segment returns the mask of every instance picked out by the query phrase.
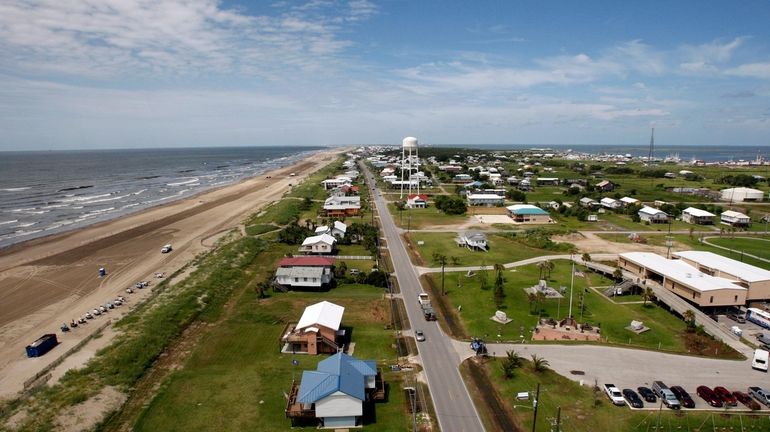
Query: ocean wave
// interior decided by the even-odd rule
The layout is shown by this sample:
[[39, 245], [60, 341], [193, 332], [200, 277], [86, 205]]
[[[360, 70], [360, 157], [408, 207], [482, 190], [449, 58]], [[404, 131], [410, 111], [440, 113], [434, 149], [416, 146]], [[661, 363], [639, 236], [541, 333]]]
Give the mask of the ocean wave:
[[14, 228], [23, 228], [31, 226], [36, 224], [38, 222], [29, 222], [25, 223], [22, 223], [15, 226]]
[[32, 188], [30, 187], [18, 187], [16, 188], [0, 188], [0, 191], [9, 192], [14, 192], [27, 190]]
[[98, 214], [108, 212], [116, 209], [114, 207], [110, 207], [110, 208], [96, 210], [90, 211], [89, 210], [88, 214]]
[[70, 205], [68, 204], [51, 204], [39, 208], [44, 209], [49, 209], [58, 208], [67, 207]]
[[121, 209], [131, 208], [132, 207], [140, 205], [139, 203], [132, 203], [130, 204], [124, 205]]
[[169, 183], [165, 184], [168, 186], [179, 186], [186, 185], [192, 183], [199, 182], [199, 179], [196, 177], [186, 181], [181, 182]]
[[94, 186], [92, 185], [85, 185], [81, 186], [76, 186], [60, 189], [56, 192], [60, 192], [69, 191], [83, 189], [91, 188]]
[[100, 198], [107, 197], [111, 196], [110, 192], [105, 194], [94, 195], [88, 196], [76, 196], [69, 198], [61, 200], [61, 202], [78, 202], [94, 200]]
[[10, 224], [18, 222], [18, 220], [11, 220], [9, 221], [0, 221], [0, 225], [3, 225]]
[[149, 176], [137, 177], [136, 179], [140, 180], [144, 180], [153, 179], [161, 177], [160, 175], [151, 175], [153, 176]]
[[127, 194], [127, 195], [118, 196], [110, 198], [105, 198], [86, 201], [82, 201], [81, 203], [85, 205], [88, 205], [97, 203], [113, 201], [122, 199], [131, 196], [131, 194]]
[[137, 192], [134, 192], [133, 195], [139, 195], [145, 192], [146, 190], [147, 192], [147, 189], [143, 189]]
[[13, 209], [9, 211], [11, 212], [17, 213], [21, 212], [24, 212], [37, 209], [35, 208], [37, 207], [25, 207], [27, 208], [23, 208]]

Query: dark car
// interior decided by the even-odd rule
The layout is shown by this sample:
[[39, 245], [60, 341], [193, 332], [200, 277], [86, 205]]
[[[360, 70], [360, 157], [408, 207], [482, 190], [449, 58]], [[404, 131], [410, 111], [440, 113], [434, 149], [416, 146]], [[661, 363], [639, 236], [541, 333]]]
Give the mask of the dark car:
[[761, 408], [758, 402], [754, 400], [751, 396], [746, 393], [740, 391], [736, 391], [732, 393], [735, 398], [750, 409], [753, 410], [758, 410]]
[[629, 405], [633, 408], [643, 408], [643, 402], [639, 396], [634, 390], [630, 389], [623, 389], [622, 392], [623, 396], [626, 400]]
[[706, 401], [710, 406], [715, 407], [722, 407], [723, 405], [721, 398], [710, 388], [706, 386], [699, 386], [696, 390], [697, 395]]
[[731, 313], [727, 315], [728, 318], [738, 323], [745, 323], [746, 321], [745, 317], [743, 315], [735, 313]]
[[726, 387], [718, 386], [713, 389], [713, 390], [716, 395], [720, 398], [725, 405], [733, 407], [737, 406], [737, 400], [730, 391], [725, 388]]
[[651, 403], [655, 403], [657, 400], [657, 398], [653, 391], [650, 388], [641, 386], [643, 387], [637, 387], [638, 394], [647, 402]]
[[694, 408], [695, 404], [693, 400], [689, 394], [680, 386], [672, 386], [670, 389], [681, 403], [683, 407], [688, 408]]

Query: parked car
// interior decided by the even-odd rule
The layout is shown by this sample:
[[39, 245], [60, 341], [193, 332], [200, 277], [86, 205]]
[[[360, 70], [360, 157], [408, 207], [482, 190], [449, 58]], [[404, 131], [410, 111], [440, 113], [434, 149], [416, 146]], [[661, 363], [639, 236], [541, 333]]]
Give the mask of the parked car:
[[695, 403], [689, 394], [680, 386], [672, 386], [670, 389], [675, 395], [680, 402], [685, 408], [689, 408], [691, 409], [695, 407]]
[[730, 319], [738, 323], [745, 323], [746, 321], [745, 317], [743, 315], [736, 313], [730, 313], [726, 316]]
[[696, 388], [696, 394], [707, 402], [710, 406], [719, 408], [723, 406], [721, 398], [710, 388], [702, 385]]
[[759, 404], [748, 394], [740, 391], [733, 392], [733, 396], [739, 401], [747, 407], [752, 410], [760, 410], [761, 408]]
[[634, 390], [630, 389], [623, 389], [622, 392], [623, 396], [628, 404], [633, 408], [643, 408], [644, 405], [641, 398], [639, 396]]
[[614, 384], [608, 383], [604, 384], [605, 392], [610, 400], [615, 405], [625, 405], [625, 401], [621, 392]]
[[760, 387], [753, 386], [748, 388], [749, 394], [756, 399], [761, 403], [769, 407], [770, 407], [770, 392]]
[[737, 400], [733, 394], [728, 390], [724, 387], [720, 386], [716, 386], [713, 390], [716, 395], [720, 398], [725, 405], [733, 407], [737, 406]]
[[639, 394], [646, 402], [653, 403], [657, 402], [657, 398], [655, 394], [650, 388], [641, 386], [637, 388], [637, 390]]
[[417, 330], [416, 329], [415, 334], [416, 341], [421, 342], [426, 340], [423, 331], [419, 330]]

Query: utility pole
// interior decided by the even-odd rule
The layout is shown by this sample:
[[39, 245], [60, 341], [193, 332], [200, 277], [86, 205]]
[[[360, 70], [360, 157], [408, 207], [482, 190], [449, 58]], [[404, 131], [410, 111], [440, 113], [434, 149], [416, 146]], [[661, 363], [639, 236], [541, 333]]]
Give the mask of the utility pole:
[[412, 407], [413, 427], [413, 431], [415, 432], [417, 431], [416, 416], [416, 404], [417, 392], [416, 375], [414, 375], [413, 378], [413, 384]]
[[536, 425], [538, 408], [539, 396], [540, 388], [540, 384], [538, 383], [537, 385], [536, 394], [535, 398], [533, 402], [533, 407], [534, 413], [533, 417], [532, 432], [536, 432]]
[[574, 261], [574, 256], [571, 254], [572, 267], [571, 274], [570, 296], [569, 305], [569, 309], [568, 318], [572, 319], [572, 301], [573, 297], [574, 279], [575, 268]]

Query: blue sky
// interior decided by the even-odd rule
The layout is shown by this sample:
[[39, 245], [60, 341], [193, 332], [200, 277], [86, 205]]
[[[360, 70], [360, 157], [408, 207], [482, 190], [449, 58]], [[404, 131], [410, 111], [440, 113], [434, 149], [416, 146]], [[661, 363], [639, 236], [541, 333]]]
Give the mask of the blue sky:
[[645, 144], [654, 125], [658, 145], [770, 145], [770, 3], [762, 1], [722, 1], [630, 2], [606, 1], [509, 1], [489, 2], [333, 0], [260, 2], [197, 0], [28, 1], [0, 2], [0, 150], [255, 145], [322, 145], [399, 142], [403, 136], [413, 135], [430, 144]]

